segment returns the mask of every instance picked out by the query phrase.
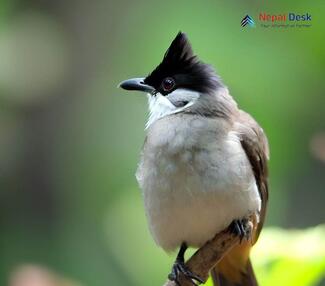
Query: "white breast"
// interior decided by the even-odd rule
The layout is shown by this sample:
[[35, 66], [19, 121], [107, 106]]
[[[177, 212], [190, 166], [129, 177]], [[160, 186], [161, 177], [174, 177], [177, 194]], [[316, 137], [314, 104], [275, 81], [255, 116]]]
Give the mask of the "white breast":
[[187, 115], [173, 115], [156, 121], [149, 129], [147, 139], [137, 173], [137, 179], [143, 191], [146, 213], [151, 231], [156, 243], [166, 250], [173, 250], [183, 242], [197, 247], [203, 244], [217, 233], [225, 228], [235, 219], [240, 219], [251, 213], [259, 211], [261, 202], [251, 167], [238, 139], [235, 133], [223, 132], [226, 123], [222, 120], [210, 119]]

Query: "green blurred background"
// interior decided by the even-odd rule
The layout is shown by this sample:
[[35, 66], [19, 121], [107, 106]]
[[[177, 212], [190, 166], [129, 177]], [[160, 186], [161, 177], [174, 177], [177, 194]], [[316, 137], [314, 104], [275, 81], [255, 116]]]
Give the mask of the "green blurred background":
[[[93, 286], [116, 285], [144, 286], [161, 285], [164, 281], [174, 258], [155, 246], [147, 228], [139, 190], [134, 175], [145, 134], [144, 127], [147, 115], [146, 97], [140, 94], [124, 92], [115, 88], [119, 82], [130, 77], [145, 76], [158, 64], [169, 44], [179, 30], [186, 32], [196, 52], [203, 61], [213, 64], [242, 108], [250, 112], [263, 126], [269, 138], [271, 149], [270, 174], [270, 198], [265, 235], [253, 262], [261, 267], [258, 275], [265, 285], [282, 285], [270, 276], [277, 262], [283, 263], [281, 256], [287, 256], [286, 247], [301, 237], [303, 242], [299, 247], [322, 263], [317, 278], [309, 285], [324, 285], [325, 230], [317, 225], [324, 223], [325, 215], [325, 71], [325, 2], [317, 0], [267, 1], [184, 1], [69, 0], [0, 0], [0, 285], [21, 286], [85, 285]], [[276, 13], [308, 13], [312, 15], [312, 26], [308, 28], [270, 29], [261, 28], [257, 20], [259, 12]], [[241, 28], [240, 21], [247, 13], [257, 21], [256, 28]], [[298, 267], [281, 266], [287, 276], [304, 273], [305, 264]], [[263, 249], [276, 256], [263, 263]], [[300, 236], [289, 228], [308, 228]], [[317, 248], [309, 253], [307, 245], [312, 245]], [[306, 264], [306, 256], [302, 255], [301, 262]], [[292, 251], [296, 260], [297, 251], [295, 247]], [[275, 230], [269, 226], [277, 226], [283, 228]], [[276, 255], [283, 248], [282, 255]]]

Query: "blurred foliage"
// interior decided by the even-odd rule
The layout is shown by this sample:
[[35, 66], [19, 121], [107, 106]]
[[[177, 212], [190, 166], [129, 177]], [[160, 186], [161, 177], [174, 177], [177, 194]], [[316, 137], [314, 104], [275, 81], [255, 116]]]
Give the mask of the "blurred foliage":
[[253, 251], [253, 259], [256, 265], [256, 271], [261, 285], [269, 286], [270, 285], [291, 285], [302, 286], [317, 285], [325, 275], [325, 225], [315, 227], [304, 230], [296, 230], [288, 231], [277, 228], [270, 228], [265, 230], [261, 238]]
[[[325, 83], [324, 79], [325, 63], [324, 42], [325, 36], [324, 1], [289, 0], [259, 1], [181, 1], [71, 0], [0, 0], [0, 266], [0, 285], [7, 285], [10, 275], [23, 264], [41, 265], [84, 285], [100, 286], [105, 285], [158, 285], [163, 282], [174, 258], [156, 247], [147, 229], [141, 198], [134, 176], [140, 149], [145, 136], [144, 127], [147, 111], [146, 97], [136, 94], [128, 94], [116, 88], [118, 82], [130, 77], [146, 75], [158, 64], [170, 42], [180, 29], [187, 33], [195, 51], [203, 61], [213, 64], [242, 108], [248, 111], [261, 123], [269, 138], [271, 149], [270, 174], [270, 200], [266, 225], [276, 225], [285, 228], [304, 228], [324, 223], [325, 147]], [[299, 241], [306, 235], [291, 231], [281, 235], [275, 230], [270, 233], [267, 229], [260, 238], [267, 245], [254, 251], [254, 260], [260, 280], [266, 284], [280, 285], [278, 278], [286, 273], [298, 273], [302, 275], [294, 285], [316, 277], [316, 271], [325, 273], [322, 265], [315, 262], [313, 270], [303, 275], [308, 266], [300, 263], [299, 254], [291, 260], [290, 242]], [[298, 12], [312, 14], [312, 27], [297, 29], [242, 29], [239, 22], [247, 13], [256, 20], [258, 12], [273, 13]], [[264, 259], [258, 256], [269, 250], [274, 240], [287, 247], [281, 249], [282, 256], [276, 251], [279, 260], [266, 253]], [[307, 232], [308, 239], [325, 239], [321, 229]], [[303, 258], [306, 263], [318, 258], [317, 254]], [[288, 271], [296, 265], [298, 272]]]
[[[268, 228], [263, 231], [263, 234], [257, 244], [253, 249], [252, 256], [254, 267], [259, 283], [264, 286], [284, 285], [307, 286], [317, 285], [325, 276], [325, 226], [321, 225], [316, 227], [304, 230], [285, 230], [278, 228]], [[210, 279], [205, 285], [210, 286], [214, 285]]]

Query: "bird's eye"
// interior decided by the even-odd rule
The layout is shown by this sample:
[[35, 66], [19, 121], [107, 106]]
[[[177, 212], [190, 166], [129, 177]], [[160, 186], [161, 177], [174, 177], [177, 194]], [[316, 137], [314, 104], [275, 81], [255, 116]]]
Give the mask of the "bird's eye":
[[169, 91], [175, 86], [175, 82], [173, 78], [169, 77], [165, 78], [162, 82], [162, 87], [164, 91]]

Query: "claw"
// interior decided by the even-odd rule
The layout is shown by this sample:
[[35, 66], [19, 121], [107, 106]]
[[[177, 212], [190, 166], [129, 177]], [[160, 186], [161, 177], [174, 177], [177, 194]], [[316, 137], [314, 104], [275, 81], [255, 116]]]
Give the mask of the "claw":
[[[171, 273], [168, 275], [168, 279], [175, 282], [176, 284], [180, 286], [179, 276], [181, 272], [186, 278], [187, 278], [191, 280], [192, 284], [196, 286], [200, 284], [204, 283], [203, 279], [201, 278], [197, 275], [191, 272], [187, 267], [184, 262], [179, 261], [175, 261], [174, 265], [173, 265]], [[195, 283], [198, 282], [199, 284]]]
[[[186, 265], [184, 259], [184, 254], [187, 248], [187, 244], [183, 243], [178, 254], [175, 262], [173, 265], [171, 272], [168, 276], [169, 281], [173, 281], [179, 286], [180, 286], [179, 275], [182, 273], [186, 278], [190, 279], [192, 284], [196, 286], [200, 284], [204, 283], [204, 280], [197, 275], [191, 272]], [[199, 284], [195, 283], [198, 282]]]
[[248, 240], [250, 238], [251, 232], [251, 228], [249, 220], [245, 218], [246, 219], [236, 220], [235, 220], [231, 223], [229, 228], [232, 233], [238, 236], [239, 236], [241, 243], [244, 238]]

